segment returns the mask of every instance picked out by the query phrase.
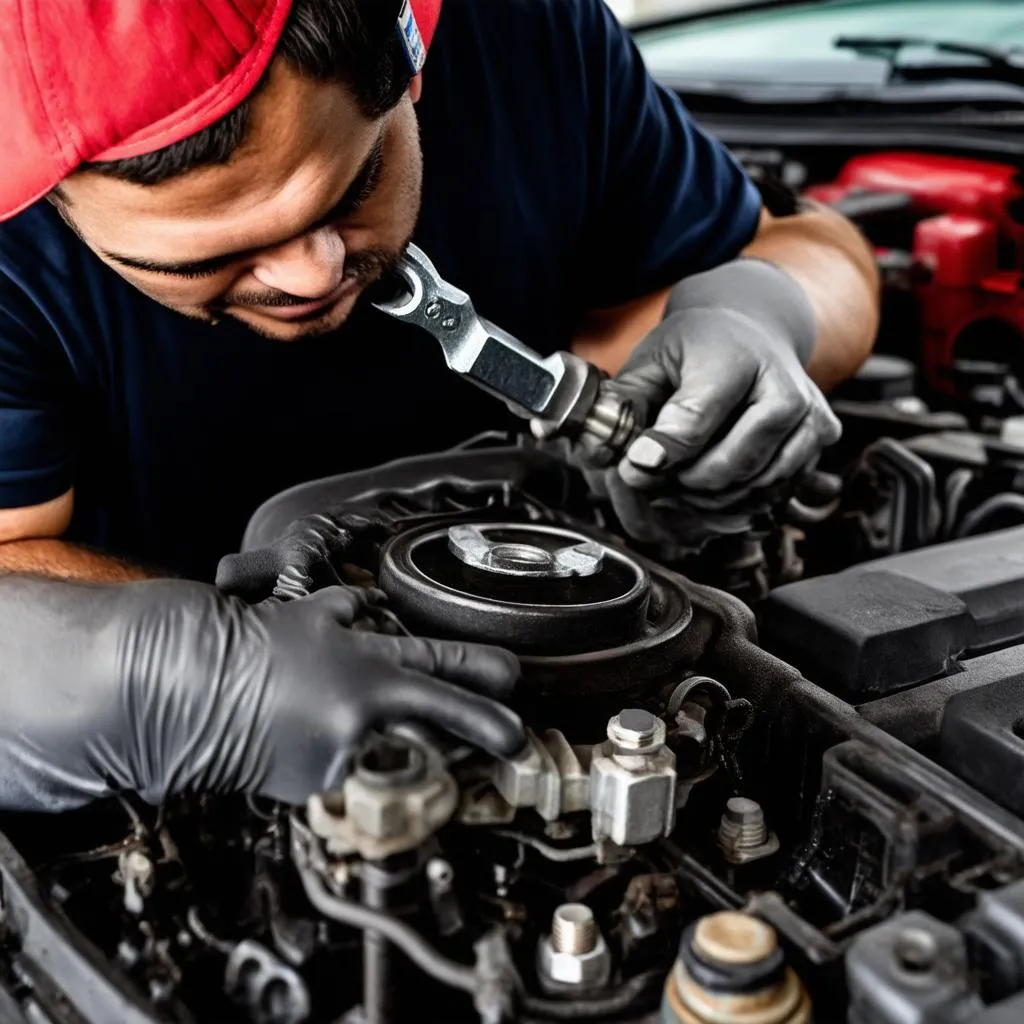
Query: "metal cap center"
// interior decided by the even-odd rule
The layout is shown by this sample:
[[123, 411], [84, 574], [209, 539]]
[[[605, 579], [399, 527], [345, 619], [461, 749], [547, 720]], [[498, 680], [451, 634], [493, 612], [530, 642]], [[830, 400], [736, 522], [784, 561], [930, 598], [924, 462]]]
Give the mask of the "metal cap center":
[[524, 578], [556, 579], [577, 576], [582, 577], [594, 575], [602, 569], [604, 561], [604, 549], [600, 544], [582, 540], [578, 543], [555, 549], [546, 549], [538, 544], [497, 540], [488, 535], [487, 527], [469, 524], [459, 524], [448, 530], [448, 545], [453, 554], [465, 564], [484, 571], [502, 575]]

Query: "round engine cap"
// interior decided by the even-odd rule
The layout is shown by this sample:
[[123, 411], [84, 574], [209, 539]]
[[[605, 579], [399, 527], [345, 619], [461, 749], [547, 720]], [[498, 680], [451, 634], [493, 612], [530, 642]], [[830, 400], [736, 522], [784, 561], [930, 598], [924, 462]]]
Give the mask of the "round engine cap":
[[776, 933], [770, 926], [753, 916], [738, 912], [724, 911], [703, 918], [698, 922], [693, 938], [693, 950], [707, 960], [723, 964], [753, 964], [765, 960], [773, 954], [778, 946]]
[[382, 553], [379, 583], [406, 624], [434, 637], [454, 637], [504, 646], [517, 653], [555, 656], [604, 650], [638, 639], [644, 631], [651, 586], [646, 570], [626, 555], [567, 528], [545, 524], [475, 523], [427, 527], [397, 536]]

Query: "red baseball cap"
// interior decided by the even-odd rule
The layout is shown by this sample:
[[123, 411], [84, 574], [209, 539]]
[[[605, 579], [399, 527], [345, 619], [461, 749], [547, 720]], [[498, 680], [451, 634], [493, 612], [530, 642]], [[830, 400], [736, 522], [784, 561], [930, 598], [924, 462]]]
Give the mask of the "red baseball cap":
[[[0, 94], [5, 107], [0, 123], [0, 219], [12, 217], [48, 193], [85, 161], [121, 159], [155, 151], [202, 130], [243, 102], [270, 63], [293, 0], [5, 0], [0, 17]], [[436, 28], [442, 0], [404, 0], [396, 28], [412, 68], [420, 70]]]

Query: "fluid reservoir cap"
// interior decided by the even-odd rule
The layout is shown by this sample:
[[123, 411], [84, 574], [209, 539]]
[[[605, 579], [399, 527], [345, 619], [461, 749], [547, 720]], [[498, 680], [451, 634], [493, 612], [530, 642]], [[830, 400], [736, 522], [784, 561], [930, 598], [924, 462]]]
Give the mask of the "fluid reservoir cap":
[[686, 929], [679, 957], [667, 983], [661, 1018], [664, 1023], [740, 1024], [808, 1024], [811, 1009], [809, 998], [792, 969], [788, 968], [774, 928], [760, 919], [742, 912], [728, 911], [704, 917]]
[[727, 911], [705, 917], [698, 922], [693, 936], [692, 947], [697, 955], [712, 963], [735, 965], [751, 965], [767, 959], [778, 949], [778, 940], [774, 928], [759, 919], [739, 912]]

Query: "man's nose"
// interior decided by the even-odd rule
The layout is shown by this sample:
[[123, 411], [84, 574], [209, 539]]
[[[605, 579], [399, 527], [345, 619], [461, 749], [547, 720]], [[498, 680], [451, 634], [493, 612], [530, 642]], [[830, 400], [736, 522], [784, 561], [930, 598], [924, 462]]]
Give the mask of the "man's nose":
[[302, 236], [261, 254], [252, 274], [265, 286], [297, 297], [315, 300], [331, 293], [341, 282], [344, 275], [346, 251], [345, 245], [335, 229], [326, 227]]

